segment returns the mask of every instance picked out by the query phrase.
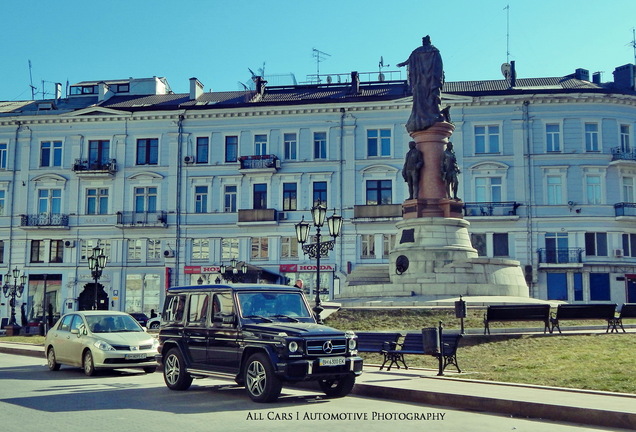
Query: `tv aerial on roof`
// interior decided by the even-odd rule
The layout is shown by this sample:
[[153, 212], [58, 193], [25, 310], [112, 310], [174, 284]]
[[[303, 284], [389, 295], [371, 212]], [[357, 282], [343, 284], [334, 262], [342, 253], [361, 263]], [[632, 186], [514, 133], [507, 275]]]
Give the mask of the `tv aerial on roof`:
[[503, 76], [507, 79], [509, 79], [511, 76], [512, 72], [510, 63], [506, 62], [501, 65], [501, 71]]

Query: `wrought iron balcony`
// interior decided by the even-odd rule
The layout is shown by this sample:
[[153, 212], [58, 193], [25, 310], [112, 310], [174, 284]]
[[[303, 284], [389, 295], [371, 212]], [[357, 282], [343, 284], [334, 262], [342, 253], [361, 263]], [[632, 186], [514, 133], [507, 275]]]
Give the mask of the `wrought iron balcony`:
[[464, 212], [465, 216], [517, 216], [517, 208], [521, 206], [521, 204], [513, 201], [511, 202], [470, 202], [464, 203]]
[[121, 212], [122, 211], [116, 213], [117, 217], [117, 225], [121, 227], [167, 227], [167, 215], [165, 211], [149, 212], [139, 212], [127, 211]]
[[539, 263], [557, 264], [582, 263], [582, 255], [583, 249], [579, 248], [542, 248], [537, 251], [538, 253]]
[[636, 203], [623, 202], [614, 204], [615, 214], [616, 217], [623, 216], [636, 216]]
[[275, 155], [252, 155], [250, 156], [241, 156], [239, 159], [240, 165], [240, 169], [251, 170], [276, 170], [280, 169], [280, 162], [279, 158]]
[[116, 159], [109, 159], [105, 161], [92, 161], [88, 160], [76, 159], [73, 165], [73, 171], [79, 174], [106, 174], [113, 175], [117, 170]]
[[616, 147], [611, 149], [612, 157], [612, 161], [623, 160], [632, 161], [636, 161], [636, 151], [634, 150], [625, 150], [620, 147]]
[[67, 228], [69, 224], [69, 215], [65, 214], [53, 213], [41, 213], [37, 214], [33, 214], [29, 215], [21, 214], [21, 227], [63, 227]]

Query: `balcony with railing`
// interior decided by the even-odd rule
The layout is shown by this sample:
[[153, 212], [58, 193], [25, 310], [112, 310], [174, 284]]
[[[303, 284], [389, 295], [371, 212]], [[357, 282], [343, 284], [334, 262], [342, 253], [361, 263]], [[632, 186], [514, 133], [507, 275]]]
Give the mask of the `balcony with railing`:
[[623, 202], [614, 204], [615, 214], [616, 217], [628, 216], [629, 217], [636, 217], [636, 203], [626, 202]]
[[116, 159], [109, 159], [102, 161], [76, 159], [72, 169], [77, 175], [91, 177], [108, 176], [112, 176], [116, 173], [117, 169]]
[[483, 216], [487, 217], [498, 216], [504, 216], [508, 217], [513, 216], [517, 216], [517, 208], [521, 206], [521, 204], [513, 201], [507, 202], [468, 202], [464, 203], [464, 216]]
[[579, 248], [540, 248], [538, 251], [539, 264], [582, 264], [583, 249]]
[[117, 219], [116, 223], [118, 227], [123, 228], [135, 227], [142, 228], [147, 228], [152, 227], [163, 228], [167, 227], [167, 215], [165, 211], [147, 212], [121, 211], [116, 213]]
[[383, 204], [381, 205], [354, 205], [354, 219], [370, 219], [387, 218], [402, 217], [402, 204]]
[[28, 229], [40, 229], [44, 228], [49, 229], [69, 229], [69, 215], [56, 213], [39, 213], [28, 215], [24, 214], [20, 215], [21, 220], [20, 224], [21, 228]]
[[636, 150], [628, 149], [621, 147], [616, 147], [611, 149], [612, 158], [612, 162], [617, 161], [629, 161], [636, 162]]
[[240, 170], [243, 170], [253, 172], [276, 172], [281, 166], [279, 158], [275, 155], [251, 155], [249, 156], [242, 156], [239, 158], [240, 166]]

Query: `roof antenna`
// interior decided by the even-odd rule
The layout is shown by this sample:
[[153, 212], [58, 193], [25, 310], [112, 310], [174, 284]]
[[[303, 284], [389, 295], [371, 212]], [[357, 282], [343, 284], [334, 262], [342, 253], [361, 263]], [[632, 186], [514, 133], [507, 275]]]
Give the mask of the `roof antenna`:
[[509, 56], [510, 56], [509, 45], [509, 34], [510, 36], [509, 29], [509, 12], [510, 8], [509, 4], [503, 9], [506, 10], [507, 18], [507, 23], [506, 42], [506, 63], [510, 63]]
[[632, 28], [633, 36], [632, 41], [628, 44], [631, 45], [633, 47], [634, 51], [634, 62], [636, 65], [636, 28]]
[[317, 72], [317, 82], [320, 83], [320, 76], [319, 68], [320, 62], [326, 60], [326, 58], [331, 56], [331, 55], [325, 52], [323, 52], [317, 49], [313, 48], [312, 50], [313, 52], [312, 56], [316, 58]]
[[33, 86], [32, 72], [32, 64], [30, 59], [29, 58], [28, 63], [30, 79], [30, 85], [32, 96], [31, 100], [35, 100], [35, 94], [36, 88], [37, 87]]

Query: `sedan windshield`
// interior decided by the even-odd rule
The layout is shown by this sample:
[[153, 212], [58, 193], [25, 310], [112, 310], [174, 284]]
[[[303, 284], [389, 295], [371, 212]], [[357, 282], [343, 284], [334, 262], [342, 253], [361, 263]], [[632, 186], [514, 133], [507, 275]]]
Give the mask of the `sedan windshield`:
[[249, 292], [247, 293], [239, 293], [238, 298], [241, 310], [242, 316], [246, 318], [251, 317], [258, 317], [262, 318], [275, 317], [304, 318], [309, 318], [312, 316], [305, 303], [300, 293], [277, 292], [257, 293]]
[[96, 333], [132, 332], [143, 331], [143, 328], [139, 325], [135, 319], [127, 315], [92, 315], [85, 317], [91, 332]]

